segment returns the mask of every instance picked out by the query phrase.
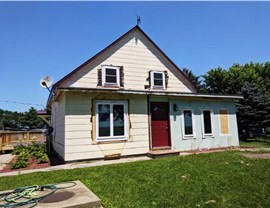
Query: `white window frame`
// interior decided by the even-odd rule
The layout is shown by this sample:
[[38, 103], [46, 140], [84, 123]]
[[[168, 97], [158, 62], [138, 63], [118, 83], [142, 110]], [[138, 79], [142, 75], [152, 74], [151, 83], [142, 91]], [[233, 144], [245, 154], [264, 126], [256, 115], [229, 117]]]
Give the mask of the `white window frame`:
[[[213, 121], [213, 110], [209, 108], [205, 108], [207, 109], [202, 109], [201, 112], [201, 117], [202, 129], [203, 137], [214, 137]], [[210, 133], [205, 134], [207, 133], [205, 133], [205, 129], [204, 126], [205, 128], [204, 120], [204, 116], [203, 112], [205, 111], [210, 111], [211, 127], [212, 132]]]
[[[128, 138], [128, 101], [124, 100], [118, 101], [120, 100], [97, 100], [95, 104], [96, 116], [95, 122], [96, 128], [96, 140], [97, 142], [104, 141], [112, 141], [127, 140]], [[106, 104], [110, 105], [110, 132], [111, 136], [101, 137], [99, 137], [99, 123], [98, 106], [100, 104]], [[114, 103], [115, 104], [120, 104], [124, 105], [124, 135], [122, 136], [112, 136], [113, 134], [113, 111], [112, 111]]]
[[[151, 89], [165, 89], [165, 73], [162, 71], [151, 71], [150, 73], [151, 85]], [[160, 74], [162, 74], [163, 83], [162, 83], [163, 85], [162, 86], [156, 85], [154, 85], [154, 75], [155, 73]]]
[[[182, 108], [184, 109], [181, 109], [182, 125], [183, 138], [189, 139], [197, 137], [196, 136], [195, 120], [195, 119], [193, 111], [193, 109], [186, 108]], [[186, 135], [185, 132], [185, 124], [184, 115], [184, 111], [191, 111], [192, 117], [192, 128], [193, 134], [191, 135]]]
[[[115, 86], [119, 87], [120, 85], [120, 67], [115, 66], [111, 66], [105, 65], [106, 66], [102, 66], [102, 86]], [[115, 69], [116, 71], [116, 83], [114, 83], [106, 82], [106, 70], [107, 68], [111, 69]]]
[[[221, 108], [218, 110], [219, 114], [219, 123], [220, 131], [219, 131], [221, 136], [230, 136], [230, 129], [229, 114], [229, 110], [226, 108]], [[228, 133], [226, 134], [222, 134], [221, 131], [221, 119], [220, 110], [226, 110], [227, 111], [228, 121]]]

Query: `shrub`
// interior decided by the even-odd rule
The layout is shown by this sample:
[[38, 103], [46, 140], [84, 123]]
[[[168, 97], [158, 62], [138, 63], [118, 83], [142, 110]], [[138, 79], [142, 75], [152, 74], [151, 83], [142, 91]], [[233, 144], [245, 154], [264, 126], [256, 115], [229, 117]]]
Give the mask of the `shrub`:
[[27, 151], [29, 145], [30, 144], [25, 142], [23, 143], [15, 144], [14, 147], [12, 154], [14, 155], [18, 155], [23, 151]]
[[23, 160], [18, 160], [17, 158], [16, 162], [12, 163], [11, 168], [14, 169], [24, 168], [28, 166], [28, 162]]
[[19, 155], [16, 161], [17, 162], [12, 163], [11, 167], [12, 169], [16, 169], [23, 168], [28, 166], [28, 161], [30, 157], [28, 153], [26, 151], [22, 151]]
[[45, 163], [49, 162], [49, 159], [47, 155], [46, 154], [46, 145], [45, 141], [36, 141], [38, 142], [33, 142], [31, 143], [27, 142], [21, 143], [17, 145], [14, 146], [13, 154], [18, 156], [17, 161], [12, 164], [11, 168], [14, 169], [23, 168], [28, 166], [28, 161], [30, 158], [30, 157], [37, 160], [37, 163]]
[[46, 154], [42, 154], [41, 156], [37, 158], [37, 162], [38, 164], [45, 163], [49, 162], [49, 159], [47, 155]]
[[29, 153], [26, 151], [25, 152], [21, 152], [18, 157], [17, 160], [28, 161], [30, 157]]

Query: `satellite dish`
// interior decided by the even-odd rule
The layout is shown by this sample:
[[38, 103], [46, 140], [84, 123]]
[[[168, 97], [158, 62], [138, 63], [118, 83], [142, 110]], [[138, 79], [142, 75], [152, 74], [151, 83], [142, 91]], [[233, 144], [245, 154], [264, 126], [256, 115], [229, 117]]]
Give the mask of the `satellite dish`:
[[48, 88], [47, 89], [52, 86], [53, 82], [53, 81], [52, 77], [48, 76], [45, 76], [41, 78], [40, 81], [40, 86], [44, 88]]

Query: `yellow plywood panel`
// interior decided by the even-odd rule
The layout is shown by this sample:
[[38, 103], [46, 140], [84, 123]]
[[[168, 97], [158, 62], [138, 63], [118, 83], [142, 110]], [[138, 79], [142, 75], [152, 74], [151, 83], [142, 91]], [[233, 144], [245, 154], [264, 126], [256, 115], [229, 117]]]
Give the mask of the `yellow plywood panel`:
[[228, 111], [225, 109], [221, 109], [220, 112], [220, 122], [221, 134], [229, 134], [228, 118]]

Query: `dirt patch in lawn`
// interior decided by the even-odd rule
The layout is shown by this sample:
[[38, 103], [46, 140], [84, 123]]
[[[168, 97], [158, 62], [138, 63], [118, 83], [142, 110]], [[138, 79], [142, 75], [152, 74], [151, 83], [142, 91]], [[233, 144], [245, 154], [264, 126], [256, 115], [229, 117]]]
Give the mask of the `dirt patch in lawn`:
[[258, 153], [254, 154], [250, 153], [246, 153], [242, 155], [248, 158], [254, 158], [269, 159], [270, 157], [270, 153]]

